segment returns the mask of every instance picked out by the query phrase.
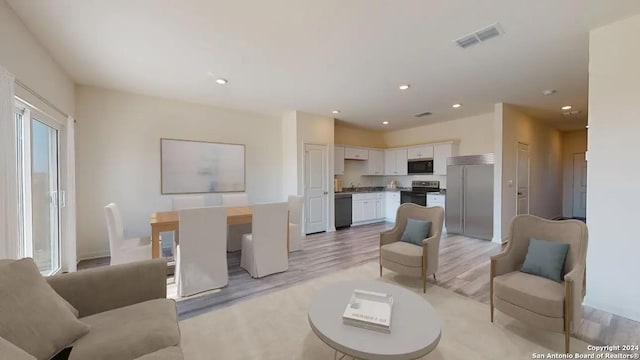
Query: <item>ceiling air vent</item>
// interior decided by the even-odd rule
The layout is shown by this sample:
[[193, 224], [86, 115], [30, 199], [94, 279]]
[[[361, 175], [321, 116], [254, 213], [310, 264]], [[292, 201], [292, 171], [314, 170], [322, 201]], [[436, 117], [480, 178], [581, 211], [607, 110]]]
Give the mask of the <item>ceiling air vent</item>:
[[418, 117], [422, 117], [432, 115], [432, 113], [430, 112], [425, 112], [418, 114], [414, 115], [414, 116], [420, 118]]
[[466, 48], [471, 46], [498, 36], [504, 33], [499, 23], [495, 23], [484, 28], [459, 38], [455, 41], [458, 46], [462, 48]]

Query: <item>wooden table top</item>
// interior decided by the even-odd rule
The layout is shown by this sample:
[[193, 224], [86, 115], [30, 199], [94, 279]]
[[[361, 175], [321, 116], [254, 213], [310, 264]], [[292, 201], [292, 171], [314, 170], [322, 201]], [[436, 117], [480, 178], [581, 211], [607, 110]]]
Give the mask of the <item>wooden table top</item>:
[[[252, 206], [243, 206], [241, 207], [228, 207], [227, 212], [228, 224], [239, 224], [251, 222], [252, 212]], [[151, 215], [150, 224], [151, 226], [158, 225], [179, 224], [179, 211], [166, 211], [164, 212], [156, 212]]]

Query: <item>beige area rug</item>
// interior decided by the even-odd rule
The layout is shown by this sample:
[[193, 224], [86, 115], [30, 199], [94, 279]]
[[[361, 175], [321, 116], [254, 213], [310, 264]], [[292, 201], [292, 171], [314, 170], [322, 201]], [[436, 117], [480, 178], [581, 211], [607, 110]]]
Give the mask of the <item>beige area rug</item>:
[[[308, 323], [307, 312], [313, 294], [323, 287], [336, 282], [353, 280], [374, 279], [400, 285], [425, 297], [436, 309], [442, 323], [441, 341], [434, 351], [422, 359], [532, 359], [532, 353], [555, 353], [564, 351], [564, 338], [563, 334], [537, 331], [496, 311], [495, 324], [489, 322], [489, 306], [437, 286], [428, 284], [427, 293], [422, 295], [421, 279], [408, 278], [385, 271], [383, 278], [378, 277], [378, 263], [369, 263], [364, 265], [341, 271], [229, 307], [180, 321], [182, 337], [181, 343], [186, 360], [209, 359], [262, 359], [333, 359], [334, 351], [315, 336]], [[586, 353], [587, 344], [572, 337], [571, 344], [572, 352]]]

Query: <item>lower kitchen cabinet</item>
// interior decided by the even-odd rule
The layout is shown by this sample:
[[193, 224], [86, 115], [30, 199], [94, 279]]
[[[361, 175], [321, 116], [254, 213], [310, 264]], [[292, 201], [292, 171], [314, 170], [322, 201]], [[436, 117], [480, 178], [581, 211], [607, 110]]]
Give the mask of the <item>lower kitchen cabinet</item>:
[[390, 192], [385, 192], [385, 216], [386, 220], [391, 222], [395, 222], [397, 210], [400, 205], [400, 191]]
[[353, 194], [352, 199], [352, 221], [354, 225], [383, 221], [385, 217], [384, 211], [385, 207], [384, 205], [385, 197], [385, 193], [365, 193], [361, 194]]
[[[445, 205], [446, 202], [446, 198], [444, 194], [427, 194], [427, 207], [439, 206], [446, 210]], [[446, 232], [446, 224], [443, 224], [443, 232]], [[446, 215], [445, 218], [446, 220]]]

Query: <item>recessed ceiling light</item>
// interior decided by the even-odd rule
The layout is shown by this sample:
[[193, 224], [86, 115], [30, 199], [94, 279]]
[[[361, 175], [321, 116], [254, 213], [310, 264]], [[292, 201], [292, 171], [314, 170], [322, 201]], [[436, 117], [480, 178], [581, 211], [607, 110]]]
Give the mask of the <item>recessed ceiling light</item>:
[[565, 110], [569, 110], [573, 107], [569, 105], [565, 105], [567, 106], [562, 106], [562, 108], [560, 109]]
[[399, 89], [402, 90], [406, 90], [410, 88], [410, 85], [408, 84], [401, 84], [400, 86], [399, 84]]
[[462, 105], [458, 103], [454, 104], [451, 106], [454, 108], [460, 108]]
[[217, 80], [216, 78], [216, 83], [220, 84], [221, 85], [227, 84], [229, 82], [226, 79], [222, 78], [218, 78]]
[[382, 124], [384, 125], [388, 125], [389, 123], [389, 121], [383, 121]]
[[338, 110], [333, 110], [332, 113], [334, 114], [338, 114], [341, 112]]

